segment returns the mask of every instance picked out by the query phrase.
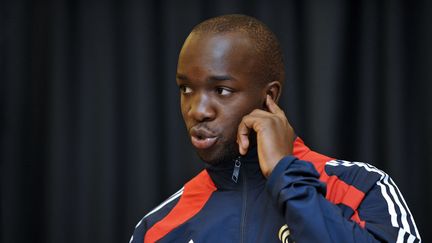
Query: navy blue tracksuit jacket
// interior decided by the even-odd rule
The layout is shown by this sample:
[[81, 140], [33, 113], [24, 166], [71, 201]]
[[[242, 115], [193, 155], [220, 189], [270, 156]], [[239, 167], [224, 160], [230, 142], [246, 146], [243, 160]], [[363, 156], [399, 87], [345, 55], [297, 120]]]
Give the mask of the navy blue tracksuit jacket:
[[135, 243], [160, 242], [184, 242], [189, 243], [212, 242], [346, 242], [420, 242], [421, 240], [413, 218], [400, 191], [388, 175], [374, 167], [365, 163], [336, 160], [312, 151], [306, 147], [301, 139], [297, 138], [294, 144], [294, 155], [283, 158], [274, 169], [268, 179], [263, 178], [259, 165], [256, 150], [251, 150], [248, 155], [218, 166], [210, 166], [184, 185], [184, 187], [146, 215], [137, 225], [130, 241]]

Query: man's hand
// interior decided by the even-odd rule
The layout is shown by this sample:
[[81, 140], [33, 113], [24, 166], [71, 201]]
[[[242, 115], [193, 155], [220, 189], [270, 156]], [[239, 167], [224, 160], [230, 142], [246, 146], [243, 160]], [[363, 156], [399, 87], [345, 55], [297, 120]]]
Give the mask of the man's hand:
[[257, 135], [258, 156], [261, 169], [262, 172], [265, 177], [269, 176], [278, 162], [284, 157], [292, 154], [293, 149], [294, 131], [290, 125], [284, 113], [277, 105], [269, 95], [267, 95], [266, 102], [269, 111], [267, 111], [256, 109], [249, 114], [244, 116], [238, 127], [237, 142], [239, 145], [239, 151], [241, 155], [246, 155], [249, 145], [249, 138], [248, 138], [251, 128], [255, 131]]

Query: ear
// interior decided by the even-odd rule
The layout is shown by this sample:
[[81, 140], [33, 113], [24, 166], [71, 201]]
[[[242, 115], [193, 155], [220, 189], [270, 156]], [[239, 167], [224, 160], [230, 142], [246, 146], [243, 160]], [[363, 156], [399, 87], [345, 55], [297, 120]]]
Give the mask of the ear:
[[281, 87], [282, 87], [280, 82], [278, 81], [273, 81], [266, 84], [266, 89], [265, 87], [266, 94], [270, 95], [271, 99], [272, 98], [277, 104], [281, 94]]

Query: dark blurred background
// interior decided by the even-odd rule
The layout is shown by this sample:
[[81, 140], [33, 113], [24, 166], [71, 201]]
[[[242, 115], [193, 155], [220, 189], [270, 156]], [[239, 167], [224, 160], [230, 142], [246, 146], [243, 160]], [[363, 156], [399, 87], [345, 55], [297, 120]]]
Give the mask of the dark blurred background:
[[5, 0], [0, 2], [0, 140], [1, 212], [0, 242], [128, 242], [135, 225], [146, 213], [179, 188], [204, 167], [190, 145], [179, 109], [179, 92], [175, 84], [176, 62], [182, 43], [193, 26], [207, 18], [226, 13], [242, 13], [254, 16], [266, 23], [281, 40], [286, 60], [287, 78], [281, 103], [297, 133], [312, 148], [333, 157], [356, 161], [366, 161], [388, 172], [399, 186], [415, 218], [424, 242], [431, 242], [432, 194], [432, 1], [344, 1], [250, 1], [174, 1], [124, 0], [120, 1], [68, 0], [43, 1]]

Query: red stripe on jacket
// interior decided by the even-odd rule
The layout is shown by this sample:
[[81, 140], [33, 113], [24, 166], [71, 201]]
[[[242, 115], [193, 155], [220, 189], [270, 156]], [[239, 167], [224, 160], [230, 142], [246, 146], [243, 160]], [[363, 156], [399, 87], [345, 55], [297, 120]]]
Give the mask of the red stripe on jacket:
[[201, 210], [206, 203], [213, 192], [217, 189], [206, 170], [203, 170], [200, 174], [195, 177], [185, 185], [183, 193], [178, 203], [171, 211], [168, 215], [154, 225], [146, 232], [144, 240], [145, 243], [155, 242], [163, 237], [171, 231], [191, 218]]

